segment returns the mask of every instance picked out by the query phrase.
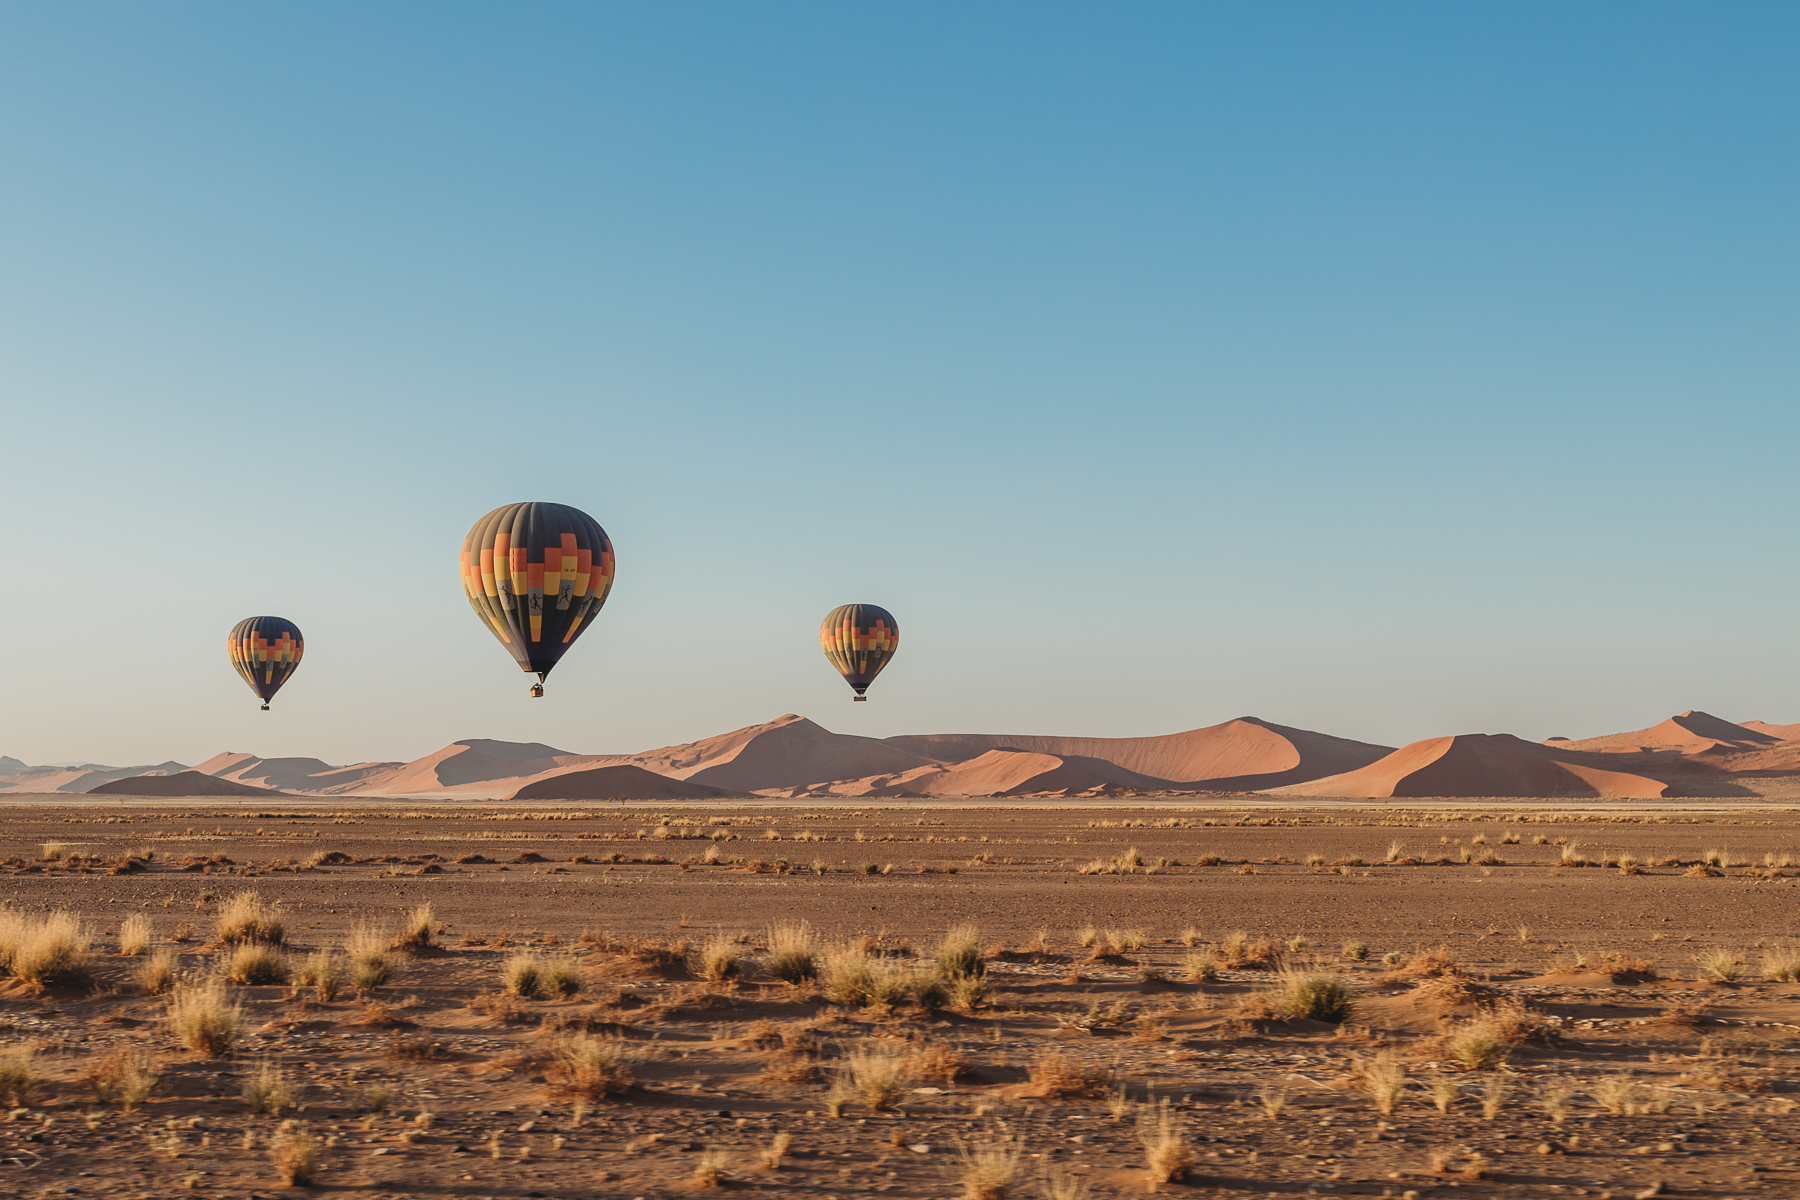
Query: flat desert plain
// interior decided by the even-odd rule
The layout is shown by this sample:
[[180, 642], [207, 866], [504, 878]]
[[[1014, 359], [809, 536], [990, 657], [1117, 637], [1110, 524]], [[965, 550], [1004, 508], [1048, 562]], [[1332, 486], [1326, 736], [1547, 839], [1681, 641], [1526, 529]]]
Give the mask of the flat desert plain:
[[673, 1197], [719, 1189], [749, 1196], [1110, 1197], [1152, 1192], [1221, 1196], [1800, 1196], [1795, 1118], [1800, 1036], [1800, 811], [1767, 802], [1328, 802], [1216, 796], [1163, 804], [561, 805], [16, 796], [1, 812], [0, 1195], [258, 1197], [322, 1192], [421, 1197]]

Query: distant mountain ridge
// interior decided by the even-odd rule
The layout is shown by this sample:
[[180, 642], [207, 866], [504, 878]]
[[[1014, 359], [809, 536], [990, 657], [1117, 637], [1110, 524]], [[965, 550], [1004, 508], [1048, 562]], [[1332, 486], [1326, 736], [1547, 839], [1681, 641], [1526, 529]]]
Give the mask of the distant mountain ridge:
[[1460, 797], [1582, 797], [1606, 799], [1788, 794], [1800, 797], [1800, 725], [1733, 723], [1692, 709], [1642, 730], [1579, 740], [1528, 741], [1505, 734], [1463, 734], [1422, 740], [1396, 749], [1244, 717], [1174, 734], [1132, 738], [954, 733], [874, 738], [835, 733], [795, 713], [705, 739], [631, 754], [579, 754], [546, 745], [466, 737], [411, 762], [369, 762], [339, 766], [309, 757], [265, 758], [242, 752], [221, 753], [191, 769], [176, 761], [141, 767], [35, 766], [0, 756], [0, 793], [258, 795], [455, 797], [563, 800], [724, 798], [734, 796], [848, 798], [1082, 796], [1215, 792], [1339, 798]]

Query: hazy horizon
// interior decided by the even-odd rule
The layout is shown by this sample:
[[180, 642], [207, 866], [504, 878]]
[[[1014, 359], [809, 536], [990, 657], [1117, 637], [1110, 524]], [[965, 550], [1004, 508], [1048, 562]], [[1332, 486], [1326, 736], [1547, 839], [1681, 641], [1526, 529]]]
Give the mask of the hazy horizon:
[[[0, 388], [12, 441], [0, 492], [19, 582], [0, 596], [0, 752], [30, 762], [196, 762], [225, 749], [341, 762], [416, 757], [468, 735], [623, 754], [799, 713], [841, 733], [1019, 732], [1136, 737], [1248, 716], [1387, 746], [1460, 731], [1577, 738], [1640, 728], [1692, 707], [1733, 720], [1800, 721], [1800, 653], [1779, 634], [1800, 578], [1781, 532], [1795, 513], [1796, 85], [1800, 13], [1776, 4], [981, 5], [848, 10], [828, 5], [70, 4], [1, 11]], [[618, 584], [540, 701], [461, 598], [457, 547], [480, 514], [513, 500], [558, 500], [594, 515], [618, 548]], [[896, 660], [857, 706], [817, 648], [819, 618], [843, 602], [880, 603], [902, 626]], [[257, 612], [291, 617], [307, 635], [305, 662], [266, 714], [225, 661], [225, 632]]]

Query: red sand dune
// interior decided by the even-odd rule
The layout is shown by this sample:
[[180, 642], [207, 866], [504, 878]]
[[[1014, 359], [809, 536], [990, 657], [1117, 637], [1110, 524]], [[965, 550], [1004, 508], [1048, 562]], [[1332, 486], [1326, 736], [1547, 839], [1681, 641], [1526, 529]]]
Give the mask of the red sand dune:
[[695, 742], [621, 757], [613, 761], [627, 761], [662, 774], [737, 791], [758, 791], [853, 779], [933, 765], [932, 759], [877, 739], [834, 733], [797, 714], [785, 714], [775, 720]]
[[1278, 725], [1248, 716], [1212, 726], [1169, 735], [1137, 738], [1105, 738], [1017, 735], [940, 734], [891, 737], [886, 742], [924, 757], [957, 762], [994, 749], [1011, 749], [1114, 764], [1158, 787], [1176, 786], [1197, 790], [1247, 791], [1276, 787], [1345, 772], [1373, 763], [1393, 749]]
[[129, 777], [102, 784], [89, 790], [89, 794], [173, 797], [202, 796], [278, 796], [284, 794], [279, 791], [232, 782], [193, 769], [167, 775]]
[[515, 800], [539, 799], [552, 800], [628, 800], [724, 798], [742, 794], [687, 781], [674, 779], [628, 763], [571, 770], [540, 778], [519, 788], [508, 797]]
[[1469, 734], [1428, 739], [1407, 745], [1375, 763], [1349, 773], [1276, 789], [1277, 794], [1358, 798], [1393, 797], [1543, 797], [1656, 798], [1664, 796], [1667, 785], [1654, 779], [1563, 760], [1558, 751], [1508, 735]]
[[0, 768], [0, 793], [85, 793], [102, 784], [124, 778], [169, 774], [187, 769], [184, 764], [170, 761], [152, 766], [139, 766], [116, 768], [90, 764], [72, 767], [28, 766], [15, 759], [6, 759], [4, 768]]
[[1685, 754], [1718, 749], [1743, 750], [1763, 748], [1780, 739], [1776, 736], [1724, 720], [1703, 712], [1690, 710], [1647, 729], [1574, 741], [1556, 742], [1557, 748], [1604, 752], [1630, 752], [1653, 749], [1678, 749]]
[[197, 765], [192, 769], [223, 779], [255, 786], [291, 791], [332, 793], [355, 789], [372, 778], [390, 773], [407, 764], [395, 762], [367, 763], [338, 767], [310, 757], [295, 757], [264, 759], [252, 754], [226, 752]]
[[347, 787], [353, 793], [399, 795], [471, 791], [497, 794], [512, 790], [539, 776], [617, 760], [614, 756], [571, 754], [546, 745], [473, 738], [463, 739], [419, 759], [375, 772]]
[[1738, 722], [1741, 727], [1782, 740], [1791, 740], [1800, 739], [1800, 724], [1779, 725], [1759, 721]]
[[1119, 784], [1117, 767], [1100, 773], [1078, 761], [1052, 755], [1016, 750], [993, 750], [959, 763], [927, 765], [896, 774], [886, 774], [791, 790], [791, 794], [860, 796], [927, 796], [953, 798], [977, 796], [1009, 796], [1040, 793], [1085, 791]]

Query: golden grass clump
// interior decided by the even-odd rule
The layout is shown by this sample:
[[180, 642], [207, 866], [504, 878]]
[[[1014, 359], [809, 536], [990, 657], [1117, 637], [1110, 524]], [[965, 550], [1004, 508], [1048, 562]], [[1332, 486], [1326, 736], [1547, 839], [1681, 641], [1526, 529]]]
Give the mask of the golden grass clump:
[[227, 899], [220, 907], [216, 922], [217, 941], [226, 944], [257, 942], [278, 946], [285, 940], [285, 926], [278, 904], [267, 903], [256, 891], [242, 891]]
[[242, 1084], [242, 1095], [253, 1111], [273, 1116], [297, 1107], [301, 1088], [278, 1064], [268, 1060], [261, 1060], [247, 1073]]
[[557, 1083], [560, 1089], [587, 1101], [597, 1101], [625, 1091], [635, 1085], [637, 1068], [643, 1060], [642, 1054], [621, 1038], [579, 1034], [560, 1045], [556, 1052]]
[[359, 991], [369, 991], [391, 982], [398, 972], [398, 966], [390, 950], [391, 938], [373, 924], [358, 922], [353, 925], [344, 945], [350, 964], [350, 982]]
[[1491, 1021], [1481, 1018], [1477, 1018], [1462, 1025], [1445, 1035], [1442, 1042], [1444, 1057], [1464, 1071], [1493, 1071], [1505, 1063], [1509, 1052], [1507, 1044], [1499, 1035]]
[[792, 1143], [792, 1136], [784, 1131], [777, 1131], [771, 1139], [769, 1145], [758, 1151], [758, 1158], [761, 1165], [765, 1170], [773, 1171], [781, 1169]]
[[188, 1048], [212, 1058], [224, 1057], [229, 1052], [241, 1028], [242, 1014], [238, 1004], [229, 998], [221, 981], [213, 980], [197, 985], [178, 988], [173, 992], [169, 1005], [169, 1018], [174, 1036]]
[[1574, 1084], [1565, 1079], [1546, 1080], [1539, 1088], [1537, 1099], [1539, 1107], [1550, 1117], [1553, 1123], [1560, 1125], [1564, 1120], [1577, 1089]]
[[1033, 1084], [1045, 1098], [1102, 1096], [1111, 1091], [1115, 1073], [1108, 1067], [1085, 1060], [1060, 1047], [1052, 1046], [1041, 1051], [1027, 1066], [1027, 1074]]
[[1152, 1190], [1164, 1183], [1183, 1182], [1194, 1163], [1194, 1153], [1183, 1134], [1180, 1118], [1171, 1108], [1168, 1100], [1164, 1099], [1156, 1107], [1140, 1113], [1137, 1124], [1137, 1136], [1146, 1153], [1148, 1181]]
[[118, 940], [120, 956], [139, 957], [147, 954], [152, 943], [153, 926], [149, 917], [142, 914], [131, 914], [124, 918], [120, 925]]
[[957, 1139], [955, 1143], [958, 1155], [955, 1172], [962, 1189], [961, 1200], [1006, 1200], [1013, 1195], [1021, 1173], [1022, 1147], [1012, 1141], [992, 1141], [977, 1143], [972, 1147]]
[[393, 942], [393, 948], [403, 952], [416, 954], [431, 947], [434, 934], [434, 908], [429, 901], [416, 906], [408, 912], [403, 922], [402, 929]]
[[1715, 947], [1704, 951], [1696, 957], [1696, 961], [1704, 973], [1717, 982], [1734, 983], [1741, 981], [1745, 973], [1743, 964], [1737, 955], [1730, 950], [1720, 947]]
[[282, 1123], [270, 1140], [268, 1150], [269, 1156], [283, 1182], [291, 1186], [310, 1186], [317, 1172], [319, 1155], [316, 1140], [297, 1122], [290, 1119]]
[[525, 999], [538, 999], [544, 995], [543, 974], [544, 959], [540, 955], [526, 950], [508, 957], [502, 965], [502, 978], [506, 992]]
[[1763, 977], [1767, 980], [1781, 982], [1792, 982], [1800, 980], [1800, 947], [1793, 944], [1770, 946], [1764, 950], [1762, 971]]
[[92, 1061], [82, 1077], [99, 1104], [119, 1103], [126, 1111], [132, 1111], [150, 1097], [162, 1073], [158, 1056], [148, 1048], [139, 1046], [117, 1046]]
[[694, 968], [695, 975], [710, 982], [723, 983], [736, 980], [742, 972], [742, 963], [739, 947], [735, 939], [725, 934], [715, 934], [701, 945]]
[[890, 1046], [864, 1045], [853, 1048], [843, 1059], [832, 1090], [837, 1096], [854, 1098], [870, 1109], [880, 1111], [894, 1108], [906, 1097], [915, 1081], [908, 1057]]
[[0, 1099], [15, 1107], [24, 1107], [40, 1082], [34, 1070], [36, 1047], [35, 1043], [20, 1043], [0, 1052]]
[[285, 956], [272, 945], [258, 942], [246, 942], [238, 945], [230, 954], [223, 965], [222, 972], [225, 978], [236, 984], [250, 986], [287, 984], [292, 973]]
[[802, 921], [779, 922], [771, 926], [767, 934], [769, 972], [781, 981], [795, 985], [811, 981], [818, 977], [819, 969], [817, 941], [810, 923]]
[[1267, 938], [1252, 939], [1243, 931], [1234, 931], [1224, 937], [1215, 950], [1215, 955], [1221, 966], [1230, 969], [1270, 966], [1278, 955], [1271, 942]]
[[329, 947], [315, 952], [307, 957], [294, 972], [293, 979], [298, 986], [311, 988], [320, 1004], [334, 1002], [341, 993], [344, 981], [344, 974], [338, 963], [334, 953]]
[[522, 951], [509, 957], [502, 966], [502, 977], [507, 992], [524, 999], [569, 998], [579, 993], [584, 986], [578, 964], [571, 958], [561, 955], [546, 956], [529, 951]]
[[935, 960], [939, 971], [948, 978], [979, 977], [985, 973], [986, 965], [981, 948], [978, 929], [975, 925], [966, 923], [949, 928], [941, 942]]
[[1275, 1012], [1289, 1019], [1307, 1019], [1340, 1024], [1352, 1016], [1356, 1007], [1356, 999], [1350, 986], [1342, 977], [1326, 973], [1283, 970], [1270, 991], [1269, 998]]
[[137, 966], [134, 977], [137, 985], [146, 995], [165, 995], [175, 986], [177, 958], [173, 952], [163, 951], [150, 956]]
[[1378, 1111], [1384, 1116], [1392, 1115], [1405, 1090], [1407, 1078], [1405, 1069], [1391, 1051], [1383, 1050], [1373, 1059], [1360, 1062], [1361, 1086], [1370, 1096]]
[[698, 1157], [692, 1174], [693, 1186], [700, 1189], [720, 1188], [729, 1180], [725, 1169], [729, 1163], [729, 1158], [723, 1151], [709, 1146]]
[[88, 936], [75, 914], [59, 910], [42, 917], [21, 919], [6, 932], [12, 934], [9, 966], [16, 977], [40, 986], [78, 986], [88, 983], [92, 977]]

